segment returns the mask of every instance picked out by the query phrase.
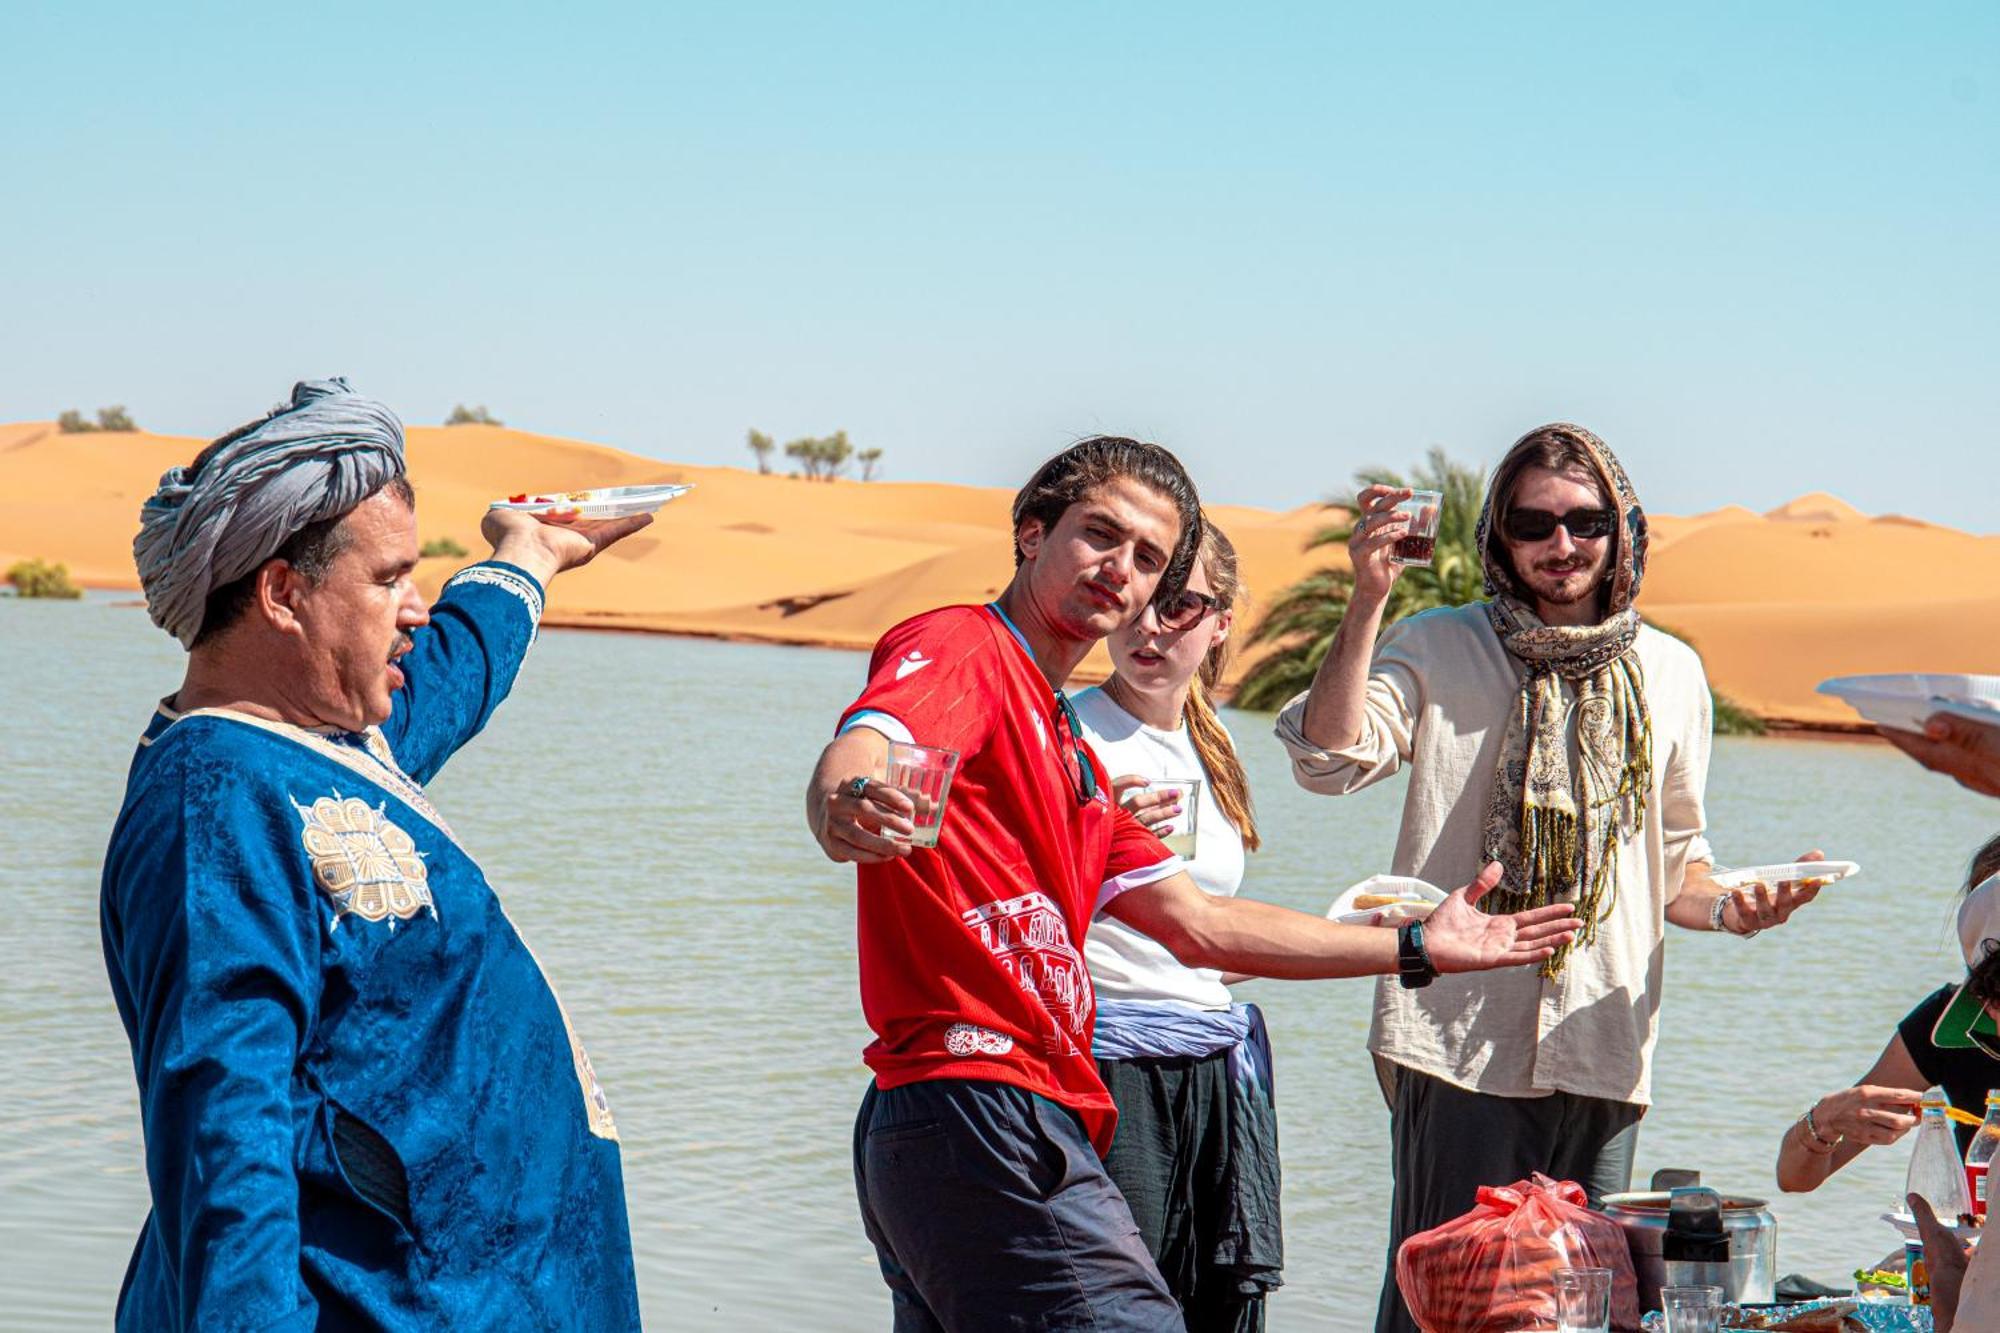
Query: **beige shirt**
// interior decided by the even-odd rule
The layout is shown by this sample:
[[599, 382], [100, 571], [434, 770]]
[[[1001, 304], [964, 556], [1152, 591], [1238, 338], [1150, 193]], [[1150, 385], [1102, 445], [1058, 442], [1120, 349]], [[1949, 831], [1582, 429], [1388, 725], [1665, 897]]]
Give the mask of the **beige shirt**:
[[[1664, 913], [1690, 860], [1713, 860], [1704, 833], [1703, 797], [1710, 751], [1712, 702], [1700, 660], [1688, 646], [1646, 625], [1635, 640], [1653, 727], [1654, 773], [1643, 832], [1626, 831], [1619, 844], [1616, 898], [1591, 947], [1574, 950], [1559, 976], [1546, 981], [1528, 967], [1436, 978], [1427, 988], [1404, 989], [1393, 976], [1379, 979], [1368, 1048], [1380, 1057], [1472, 1090], [1503, 1096], [1539, 1096], [1558, 1091], [1648, 1105], [1664, 957]], [[1484, 819], [1508, 716], [1525, 671], [1489, 626], [1482, 603], [1427, 612], [1393, 624], [1379, 641], [1366, 691], [1364, 728], [1356, 745], [1342, 751], [1321, 750], [1303, 735], [1304, 693], [1280, 711], [1276, 731], [1291, 755], [1295, 779], [1309, 790], [1336, 796], [1362, 789], [1410, 764], [1411, 772], [1392, 869], [1449, 890], [1471, 881], [1482, 865]], [[1573, 706], [1574, 690], [1565, 682], [1562, 697]]]

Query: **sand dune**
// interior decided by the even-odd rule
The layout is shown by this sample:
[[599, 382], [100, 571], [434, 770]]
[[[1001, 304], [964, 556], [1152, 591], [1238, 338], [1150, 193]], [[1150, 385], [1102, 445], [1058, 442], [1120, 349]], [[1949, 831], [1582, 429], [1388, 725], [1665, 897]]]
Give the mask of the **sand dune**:
[[[411, 428], [408, 451], [424, 539], [452, 538], [476, 554], [485, 502], [506, 491], [680, 480], [698, 489], [666, 509], [655, 527], [556, 585], [549, 622], [863, 648], [894, 621], [939, 604], [990, 599], [1011, 574], [1008, 491], [933, 483], [819, 483], [734, 469], [674, 465], [601, 446], [494, 427]], [[1913, 669], [2000, 672], [2000, 542], [1896, 515], [1872, 519], [1839, 498], [1815, 492], [1762, 515], [1734, 505], [1696, 516], [1655, 516], [1655, 548], [1642, 603], [1648, 616], [1697, 642], [1716, 687], [1759, 714], [1795, 726], [1852, 726], [1853, 715], [1811, 688], [1829, 674]], [[133, 588], [130, 546], [140, 505], [166, 468], [190, 461], [204, 441], [137, 433], [60, 435], [49, 422], [0, 425], [0, 568], [26, 556], [61, 560], [88, 586]], [[1284, 513], [1224, 505], [1212, 512], [1238, 545], [1251, 593], [1267, 600], [1315, 566], [1346, 563], [1342, 547], [1305, 551], [1305, 542], [1340, 515], [1310, 501]], [[428, 559], [420, 577], [433, 589], [463, 560]], [[1084, 666], [1087, 677], [1106, 668], [1101, 652]]]

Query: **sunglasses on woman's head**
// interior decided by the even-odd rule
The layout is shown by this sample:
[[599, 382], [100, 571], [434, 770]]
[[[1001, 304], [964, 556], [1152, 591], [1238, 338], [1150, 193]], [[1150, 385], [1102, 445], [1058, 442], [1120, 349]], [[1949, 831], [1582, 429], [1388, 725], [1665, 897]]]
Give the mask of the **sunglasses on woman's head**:
[[1518, 542], [1539, 542], [1551, 536], [1559, 525], [1575, 540], [1594, 540], [1610, 536], [1615, 529], [1617, 517], [1614, 510], [1599, 507], [1573, 509], [1561, 515], [1545, 510], [1530, 508], [1511, 509], [1503, 516], [1501, 527], [1505, 537]]
[[1170, 598], [1156, 600], [1153, 605], [1157, 619], [1163, 628], [1172, 631], [1183, 631], [1193, 628], [1205, 616], [1221, 608], [1222, 604], [1218, 598], [1190, 590], [1185, 590]]

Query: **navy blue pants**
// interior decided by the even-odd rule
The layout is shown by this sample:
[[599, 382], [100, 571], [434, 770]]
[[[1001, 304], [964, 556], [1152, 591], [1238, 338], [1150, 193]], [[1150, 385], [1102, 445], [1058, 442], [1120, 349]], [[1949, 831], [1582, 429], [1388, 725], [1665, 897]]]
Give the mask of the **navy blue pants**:
[[1183, 1316], [1144, 1246], [1131, 1213], [1074, 1115], [1050, 1100], [1004, 1083], [933, 1079], [884, 1091], [870, 1085], [857, 1118], [854, 1145], [855, 1176], [863, 1222], [892, 1295], [895, 1333], [927, 1333], [995, 1330], [1093, 1330], [1099, 1333], [1183, 1333]]

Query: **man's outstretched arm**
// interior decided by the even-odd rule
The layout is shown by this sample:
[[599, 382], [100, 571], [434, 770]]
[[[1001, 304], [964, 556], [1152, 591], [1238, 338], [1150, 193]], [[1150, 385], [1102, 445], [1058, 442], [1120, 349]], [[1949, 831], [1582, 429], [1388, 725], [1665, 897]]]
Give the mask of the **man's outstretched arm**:
[[[1106, 913], [1155, 938], [1184, 964], [1281, 979], [1313, 979], [1388, 974], [1398, 971], [1398, 931], [1377, 927], [1348, 925], [1250, 899], [1205, 894], [1183, 871], [1117, 895], [1103, 909]], [[1433, 965], [1442, 974], [1540, 963], [1582, 926], [1566, 903], [1510, 915], [1487, 915], [1475, 905], [1500, 879], [1500, 866], [1491, 863], [1473, 883], [1452, 893], [1424, 922], [1424, 940]]]
[[599, 552], [652, 522], [650, 515], [572, 526], [543, 522], [523, 512], [491, 510], [481, 526], [494, 551], [488, 559], [454, 574], [429, 612], [429, 623], [413, 632], [411, 652], [400, 662], [407, 681], [392, 697], [392, 712], [381, 728], [400, 766], [420, 783], [429, 782], [451, 757], [482, 730], [511, 690], [537, 632], [549, 583], [558, 573], [587, 563]]

